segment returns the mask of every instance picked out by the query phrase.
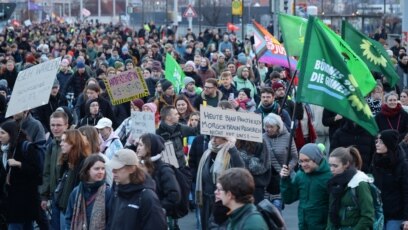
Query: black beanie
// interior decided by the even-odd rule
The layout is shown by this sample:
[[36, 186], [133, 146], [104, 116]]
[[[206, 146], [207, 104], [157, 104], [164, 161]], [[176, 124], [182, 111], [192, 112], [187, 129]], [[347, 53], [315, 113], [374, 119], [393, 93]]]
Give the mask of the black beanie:
[[397, 150], [399, 142], [399, 133], [397, 130], [389, 129], [381, 132], [380, 133], [380, 137], [379, 137], [383, 142], [389, 151], [395, 152]]
[[165, 79], [161, 81], [161, 85], [162, 89], [163, 92], [167, 90], [171, 85], [172, 87], [172, 83], [169, 81]]
[[19, 131], [19, 127], [15, 121], [13, 120], [12, 120], [4, 122], [1, 126], [1, 130], [2, 129], [9, 135], [10, 139], [9, 138], [10, 143], [14, 143], [10, 145], [12, 146], [16, 146], [13, 144], [16, 143], [18, 136]]
[[251, 98], [251, 90], [248, 88], [243, 88], [239, 90], [239, 92], [243, 92], [248, 96], [246, 97]]
[[164, 139], [160, 136], [156, 134], [148, 133], [151, 143], [151, 157], [155, 156], [161, 153], [164, 149], [165, 148], [164, 143], [165, 143]]

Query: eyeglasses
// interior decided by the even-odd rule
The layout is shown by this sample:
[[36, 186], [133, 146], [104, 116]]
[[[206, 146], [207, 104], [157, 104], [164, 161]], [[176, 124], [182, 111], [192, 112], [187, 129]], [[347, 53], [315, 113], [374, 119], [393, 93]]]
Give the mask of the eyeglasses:
[[307, 164], [311, 162], [313, 160], [307, 159], [303, 160], [299, 160], [298, 163], [299, 164], [303, 164], [303, 163]]

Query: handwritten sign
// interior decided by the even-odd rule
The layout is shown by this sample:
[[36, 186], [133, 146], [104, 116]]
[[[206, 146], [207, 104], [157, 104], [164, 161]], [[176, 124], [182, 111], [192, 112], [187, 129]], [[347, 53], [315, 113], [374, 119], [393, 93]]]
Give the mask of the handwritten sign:
[[161, 156], [162, 161], [163, 161], [174, 166], [175, 168], [179, 168], [179, 166], [177, 158], [175, 153], [174, 148], [173, 142], [169, 141], [165, 142], [165, 148], [161, 154], [162, 154], [162, 158]]
[[108, 93], [111, 99], [112, 104], [115, 105], [121, 104], [135, 99], [144, 97], [149, 95], [149, 91], [145, 82], [140, 68], [136, 68], [138, 69], [134, 69], [124, 72], [120, 73], [114, 76], [108, 77], [104, 80], [106, 87]]
[[262, 118], [260, 114], [251, 113], [243, 112], [239, 112], [232, 110], [224, 110], [220, 108], [216, 108], [208, 106], [200, 106], [200, 122], [201, 134], [224, 137], [230, 137], [232, 136], [238, 139], [257, 142], [262, 142]]
[[155, 117], [154, 113], [150, 112], [136, 112], [131, 114], [131, 133], [134, 140], [138, 140], [141, 135], [145, 133], [155, 133]]
[[51, 90], [62, 58], [57, 58], [31, 67], [31, 68], [21, 71], [18, 75], [15, 84], [8, 106], [6, 117], [12, 116], [18, 113], [43, 105], [48, 103], [49, 101]]

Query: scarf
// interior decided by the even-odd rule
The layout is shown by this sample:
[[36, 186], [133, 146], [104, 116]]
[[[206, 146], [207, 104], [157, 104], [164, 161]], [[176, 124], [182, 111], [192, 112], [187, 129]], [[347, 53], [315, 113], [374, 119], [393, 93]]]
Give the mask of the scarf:
[[398, 103], [396, 108], [389, 108], [386, 104], [382, 104], [381, 107], [381, 113], [388, 117], [393, 117], [401, 112], [402, 107], [400, 103]]
[[340, 225], [341, 220], [340, 217], [339, 213], [341, 206], [341, 200], [346, 190], [347, 185], [349, 182], [357, 172], [358, 171], [354, 168], [348, 168], [350, 169], [346, 169], [343, 173], [333, 176], [328, 182], [328, 189], [330, 194], [333, 198], [332, 202], [330, 204], [329, 213], [329, 217], [331, 221], [337, 229]]
[[212, 152], [217, 153], [215, 160], [210, 170], [212, 174], [212, 181], [215, 185], [217, 178], [222, 172], [230, 167], [230, 156], [228, 152], [229, 149], [235, 146], [235, 138], [230, 138], [226, 143], [216, 146], [215, 146], [213, 137], [209, 143], [208, 148], [203, 154], [200, 160], [197, 172], [196, 187], [196, 201], [198, 205], [202, 206], [203, 202], [202, 197], [202, 174], [203, 168], [206, 162], [208, 157], [210, 156]]
[[236, 99], [236, 101], [242, 109], [247, 110], [247, 103], [251, 101], [251, 100], [252, 99], [248, 98], [244, 100], [242, 100]]
[[[85, 185], [81, 182], [79, 186], [79, 190], [76, 197], [73, 209], [73, 214], [71, 224], [71, 230], [101, 229], [101, 230], [105, 229], [105, 217], [106, 219], [105, 210], [105, 192], [106, 188], [105, 182], [104, 180], [90, 184]], [[88, 189], [93, 189], [98, 188], [96, 192], [89, 197], [87, 201], [86, 199], [85, 201], [84, 192], [85, 187], [88, 187]], [[87, 226], [88, 223], [86, 213], [86, 208], [93, 203], [91, 214], [91, 218], [89, 222], [89, 226]]]

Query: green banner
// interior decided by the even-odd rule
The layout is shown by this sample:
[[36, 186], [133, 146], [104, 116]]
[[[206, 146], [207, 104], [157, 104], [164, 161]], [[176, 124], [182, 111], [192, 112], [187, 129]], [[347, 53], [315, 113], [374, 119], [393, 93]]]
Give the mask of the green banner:
[[301, 56], [303, 48], [307, 24], [307, 20], [303, 18], [295, 16], [279, 13], [279, 23], [282, 34], [282, 40], [283, 38], [285, 48], [288, 55]]
[[172, 83], [176, 93], [178, 94], [180, 91], [184, 86], [184, 81], [185, 75], [182, 69], [175, 59], [168, 53], [166, 54], [165, 69], [165, 78], [171, 82]]
[[395, 86], [399, 79], [399, 77], [395, 70], [393, 65], [385, 49], [381, 44], [365, 35], [356, 29], [349, 23], [347, 21], [343, 21], [342, 26], [342, 38], [346, 41], [356, 54], [360, 56], [361, 58], [366, 64], [370, 70], [383, 74], [389, 82], [391, 86]]
[[334, 41], [323, 23], [314, 17], [310, 17], [308, 22], [304, 46], [301, 58], [302, 62], [300, 71], [297, 101], [319, 105], [343, 116], [351, 120], [367, 130], [370, 134], [375, 135], [378, 133], [378, 128], [371, 111], [362, 94], [359, 86], [353, 74], [345, 63], [342, 51], [338, 49], [339, 44]]

